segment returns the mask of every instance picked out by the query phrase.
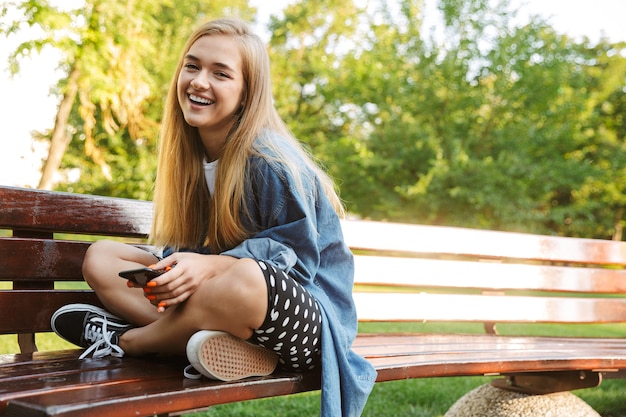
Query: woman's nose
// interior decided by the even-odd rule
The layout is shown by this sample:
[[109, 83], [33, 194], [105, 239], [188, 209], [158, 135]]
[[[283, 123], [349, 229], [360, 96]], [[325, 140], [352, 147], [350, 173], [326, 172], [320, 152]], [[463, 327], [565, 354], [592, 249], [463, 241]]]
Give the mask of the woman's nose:
[[197, 76], [193, 78], [190, 84], [191, 84], [192, 88], [199, 90], [203, 90], [211, 88], [210, 87], [210, 83], [207, 76], [206, 76], [201, 73], [200, 72]]

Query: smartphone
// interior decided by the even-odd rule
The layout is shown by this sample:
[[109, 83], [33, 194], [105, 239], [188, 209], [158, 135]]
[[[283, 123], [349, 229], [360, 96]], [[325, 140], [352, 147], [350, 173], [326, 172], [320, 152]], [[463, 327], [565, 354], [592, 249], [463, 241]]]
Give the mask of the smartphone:
[[144, 267], [144, 268], [122, 271], [119, 274], [120, 277], [125, 278], [134, 282], [142, 286], [144, 286], [151, 280], [161, 275], [168, 270], [156, 270], [148, 267]]

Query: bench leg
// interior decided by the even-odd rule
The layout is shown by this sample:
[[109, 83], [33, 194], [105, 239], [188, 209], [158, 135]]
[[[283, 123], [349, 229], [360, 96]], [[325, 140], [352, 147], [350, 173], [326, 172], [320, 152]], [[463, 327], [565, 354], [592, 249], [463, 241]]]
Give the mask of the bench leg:
[[25, 353], [30, 354], [38, 351], [35, 342], [35, 333], [21, 333], [17, 335], [18, 343], [21, 353]]

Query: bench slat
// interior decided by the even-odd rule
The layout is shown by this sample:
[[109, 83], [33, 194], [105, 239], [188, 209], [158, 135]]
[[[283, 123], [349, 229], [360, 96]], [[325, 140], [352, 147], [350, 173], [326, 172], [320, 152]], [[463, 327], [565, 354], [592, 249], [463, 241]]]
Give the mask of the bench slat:
[[319, 389], [319, 385], [309, 377], [293, 374], [282, 376], [275, 376], [270, 379], [254, 379], [225, 384], [195, 384], [191, 382], [184, 383], [180, 376], [152, 381], [130, 381], [126, 384], [89, 385], [80, 390], [47, 392], [14, 400], [7, 406], [7, 414], [25, 417], [33, 416], [82, 417], [86, 415], [93, 417], [122, 416], [148, 416], [205, 408], [208, 404], [212, 405], [291, 394]]
[[563, 337], [529, 336], [511, 336], [476, 334], [391, 333], [373, 333], [371, 334], [359, 334], [353, 345], [354, 349], [370, 359], [382, 357], [425, 355], [437, 355], [455, 353], [462, 353], [477, 354], [486, 352], [491, 353], [502, 349], [503, 353], [511, 352], [522, 355], [535, 355], [539, 352], [547, 352], [551, 354], [562, 355], [566, 351], [569, 356], [580, 350], [590, 350], [614, 357], [616, 353], [626, 355], [623, 350], [626, 343], [626, 339], [620, 338], [606, 338], [584, 337], [577, 338]]
[[467, 288], [490, 290], [524, 290], [619, 294], [626, 294], [626, 269], [611, 269], [503, 263], [411, 258], [399, 258], [376, 256], [356, 256], [355, 258], [355, 283], [367, 285], [398, 285], [418, 287], [434, 287]]
[[55, 232], [135, 237], [144, 237], [149, 234], [151, 228], [152, 206], [150, 202], [116, 198], [43, 191], [10, 187], [0, 187], [0, 228], [21, 229], [30, 229]]
[[473, 322], [559, 323], [617, 323], [626, 321], [626, 299], [610, 298], [578, 298], [471, 295], [415, 293], [379, 293], [355, 292], [353, 296], [356, 304], [359, 321], [450, 321]]
[[354, 350], [368, 359], [378, 371], [378, 381], [439, 376], [469, 376], [541, 371], [583, 370], [606, 372], [613, 372], [626, 366], [626, 339], [528, 337], [479, 335], [429, 334], [359, 334], [353, 346]]
[[101, 306], [101, 304], [93, 291], [87, 290], [68, 291], [22, 290], [0, 290], [0, 334], [43, 332], [51, 331], [50, 319], [54, 311], [65, 305], [73, 303], [87, 303]]
[[420, 254], [425, 253], [431, 255], [478, 256], [499, 259], [505, 258], [559, 262], [574, 262], [588, 264], [603, 264], [626, 265], [626, 242], [605, 241], [594, 239], [589, 239], [534, 235], [530, 234], [436, 226], [413, 225], [381, 222], [359, 221], [342, 221], [342, 228], [346, 241], [351, 248], [358, 250], [391, 251]]
[[6, 408], [7, 414], [25, 416], [35, 415], [66, 416], [97, 416], [150, 415], [194, 409], [222, 403], [282, 395], [319, 389], [319, 374], [280, 374], [267, 378], [254, 378], [228, 383], [222, 383], [206, 379], [198, 380], [185, 379], [182, 375], [186, 362], [179, 359], [155, 358], [145, 360], [126, 357], [121, 359], [109, 357], [100, 359], [78, 360], [76, 350], [59, 363], [55, 357], [34, 355], [31, 361], [23, 355], [16, 359], [31, 364], [33, 375], [19, 374], [20, 363], [0, 365], [0, 374], [9, 368], [7, 383], [0, 388], [0, 416]]
[[4, 260], [0, 271], [0, 279], [14, 281], [40, 279], [60, 281], [83, 280], [81, 269], [84, 254], [90, 243], [86, 242], [64, 241], [58, 241], [39, 239], [0, 238], [0, 259]]

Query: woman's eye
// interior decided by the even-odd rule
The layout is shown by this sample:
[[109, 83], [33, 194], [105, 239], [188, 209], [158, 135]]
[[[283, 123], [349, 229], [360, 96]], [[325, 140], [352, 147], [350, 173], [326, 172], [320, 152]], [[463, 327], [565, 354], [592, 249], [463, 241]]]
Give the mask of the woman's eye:
[[218, 77], [223, 78], [230, 78], [230, 76], [226, 73], [222, 72], [218, 72], [217, 75]]
[[188, 63], [183, 66], [187, 69], [191, 69], [195, 70], [198, 69], [197, 65], [190, 63]]

